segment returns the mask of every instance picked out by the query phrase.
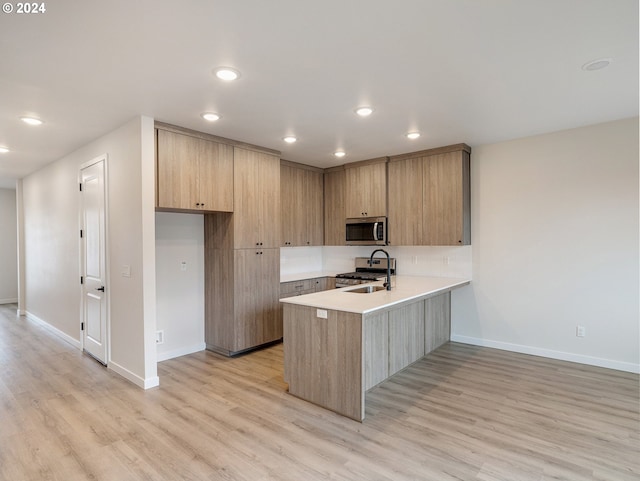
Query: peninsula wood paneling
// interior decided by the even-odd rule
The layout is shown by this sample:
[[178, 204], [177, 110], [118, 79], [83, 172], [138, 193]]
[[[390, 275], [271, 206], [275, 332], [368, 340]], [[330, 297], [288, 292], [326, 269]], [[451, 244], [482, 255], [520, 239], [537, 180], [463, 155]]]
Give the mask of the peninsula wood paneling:
[[389, 311], [389, 370], [388, 374], [392, 375], [416, 361], [425, 355], [425, 315], [424, 302], [416, 302], [394, 310]]
[[285, 377], [289, 385], [289, 393], [358, 420], [362, 419], [364, 412], [364, 393], [361, 388], [363, 372], [362, 360], [361, 315], [329, 310], [326, 319], [317, 317], [315, 308], [285, 304], [284, 309], [284, 341], [288, 347], [285, 356]]
[[424, 300], [424, 312], [425, 354], [427, 354], [448, 341], [450, 338], [450, 332], [451, 294], [449, 292]]

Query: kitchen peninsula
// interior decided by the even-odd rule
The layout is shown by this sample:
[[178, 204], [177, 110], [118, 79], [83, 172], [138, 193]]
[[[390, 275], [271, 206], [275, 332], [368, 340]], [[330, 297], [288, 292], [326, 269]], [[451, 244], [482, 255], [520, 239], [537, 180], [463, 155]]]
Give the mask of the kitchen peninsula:
[[380, 282], [281, 299], [284, 310], [284, 375], [291, 394], [359, 421], [365, 418], [365, 392], [372, 388], [449, 340], [450, 334], [450, 291], [470, 283], [470, 279], [398, 276], [393, 278], [391, 291], [383, 290]]

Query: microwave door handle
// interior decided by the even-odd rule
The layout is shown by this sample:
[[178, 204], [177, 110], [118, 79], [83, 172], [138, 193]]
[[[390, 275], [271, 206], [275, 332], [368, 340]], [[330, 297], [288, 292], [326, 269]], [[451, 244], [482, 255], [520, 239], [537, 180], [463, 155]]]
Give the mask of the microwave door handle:
[[373, 225], [373, 237], [374, 241], [378, 241], [381, 239], [378, 239], [377, 234], [378, 222], [375, 222]]

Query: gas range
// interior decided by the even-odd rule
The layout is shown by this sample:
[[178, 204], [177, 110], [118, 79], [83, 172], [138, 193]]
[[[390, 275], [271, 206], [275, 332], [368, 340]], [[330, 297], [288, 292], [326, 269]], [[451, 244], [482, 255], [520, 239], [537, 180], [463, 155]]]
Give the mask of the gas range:
[[[373, 266], [369, 266], [369, 257], [355, 257], [355, 272], [336, 274], [336, 288], [356, 285], [360, 284], [373, 282], [386, 279], [387, 269], [387, 258], [373, 258]], [[396, 268], [396, 258], [391, 258], [389, 264], [391, 268], [391, 274], [394, 275]]]

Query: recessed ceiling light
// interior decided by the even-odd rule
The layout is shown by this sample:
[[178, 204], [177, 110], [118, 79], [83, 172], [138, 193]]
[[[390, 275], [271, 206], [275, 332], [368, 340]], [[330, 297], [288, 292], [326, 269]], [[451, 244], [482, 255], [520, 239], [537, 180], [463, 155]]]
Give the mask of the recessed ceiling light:
[[10, 150], [8, 148], [0, 146], [0, 153], [8, 153]]
[[206, 120], [210, 122], [213, 122], [218, 120], [222, 117], [219, 114], [211, 112], [206, 112], [202, 114], [201, 113], [201, 117]]
[[297, 140], [298, 139], [294, 136], [287, 136], [282, 139], [287, 143], [295, 143]]
[[358, 115], [362, 117], [366, 117], [372, 114], [374, 110], [372, 107], [364, 106], [356, 109], [355, 112]]
[[586, 71], [593, 71], [603, 69], [610, 65], [614, 59], [611, 58], [601, 58], [585, 63], [581, 68]]
[[21, 117], [20, 119], [25, 123], [29, 125], [35, 126], [40, 125], [44, 123], [43, 121], [37, 118], [31, 117]]
[[413, 140], [419, 138], [421, 134], [419, 132], [413, 131], [415, 132], [410, 132], [406, 134], [406, 137], [409, 139]]
[[334, 156], [340, 158], [344, 157], [347, 154], [343, 151], [336, 151], [335, 153], [334, 151]]
[[240, 72], [234, 68], [228, 67], [219, 67], [213, 70], [216, 77], [222, 80], [229, 81], [237, 80], [240, 76]]

